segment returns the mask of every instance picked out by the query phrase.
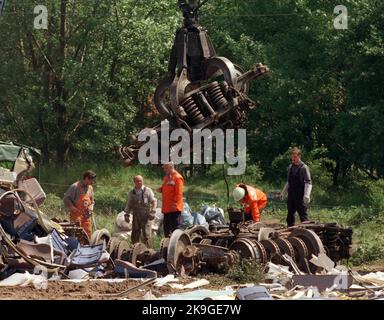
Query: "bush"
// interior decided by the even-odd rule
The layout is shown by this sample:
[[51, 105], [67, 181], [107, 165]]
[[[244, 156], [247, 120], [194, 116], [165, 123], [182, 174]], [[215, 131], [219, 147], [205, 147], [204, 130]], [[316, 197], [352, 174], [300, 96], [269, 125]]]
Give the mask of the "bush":
[[242, 259], [237, 263], [230, 268], [227, 275], [228, 278], [238, 283], [245, 283], [247, 282], [258, 283], [264, 280], [265, 276], [265, 265], [256, 262], [256, 261], [248, 259]]
[[373, 206], [384, 213], [384, 191], [383, 193], [384, 187], [384, 179], [375, 182], [371, 181], [370, 180], [369, 187], [369, 193], [372, 206]]
[[[323, 202], [327, 202], [328, 198], [328, 194], [327, 189], [332, 183], [332, 176], [330, 172], [329, 174], [328, 168], [333, 165], [333, 161], [326, 156], [327, 152], [326, 148], [317, 148], [307, 153], [303, 151], [303, 161], [309, 166], [313, 183], [313, 187], [312, 196], [314, 202], [318, 203]], [[290, 149], [283, 154], [275, 158], [272, 163], [272, 167], [273, 171], [280, 173], [279, 178], [273, 177], [275, 184], [277, 181], [281, 181], [277, 183], [283, 185], [287, 178], [287, 168], [291, 162], [290, 157]]]
[[381, 260], [382, 259], [384, 259], [384, 246], [383, 239], [376, 239], [376, 241], [371, 241], [373, 242], [366, 243], [359, 245], [356, 251], [352, 254], [351, 261], [354, 265], [360, 265], [364, 263]]
[[67, 215], [66, 210], [64, 206], [62, 198], [58, 197], [57, 195], [53, 194], [49, 193], [51, 194], [47, 194], [47, 198], [41, 208], [41, 211], [45, 213], [50, 218], [55, 218], [53, 217], [61, 218], [65, 218]]

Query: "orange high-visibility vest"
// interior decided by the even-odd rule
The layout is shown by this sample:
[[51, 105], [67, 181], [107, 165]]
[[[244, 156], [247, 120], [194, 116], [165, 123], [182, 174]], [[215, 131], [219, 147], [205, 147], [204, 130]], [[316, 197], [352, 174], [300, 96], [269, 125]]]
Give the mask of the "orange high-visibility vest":
[[264, 208], [267, 204], [267, 197], [265, 193], [258, 189], [248, 185], [242, 184], [238, 184], [237, 187], [241, 187], [245, 189], [246, 191], [246, 195], [241, 201], [244, 210], [246, 214], [250, 214], [252, 217], [253, 221], [258, 222], [260, 221], [260, 210]]
[[72, 223], [76, 222], [80, 222], [81, 226], [87, 234], [90, 240], [92, 233], [92, 222], [91, 217], [85, 217], [86, 210], [88, 210], [88, 208], [93, 202], [92, 196], [93, 192], [93, 188], [90, 184], [88, 187], [87, 192], [83, 193], [83, 188], [79, 185], [82, 183], [78, 181], [77, 186], [79, 190], [79, 196], [74, 205], [80, 212], [70, 212], [70, 220]]
[[162, 190], [162, 212], [165, 214], [172, 212], [183, 211], [183, 196], [184, 178], [176, 171], [170, 176], [166, 175], [163, 179]]

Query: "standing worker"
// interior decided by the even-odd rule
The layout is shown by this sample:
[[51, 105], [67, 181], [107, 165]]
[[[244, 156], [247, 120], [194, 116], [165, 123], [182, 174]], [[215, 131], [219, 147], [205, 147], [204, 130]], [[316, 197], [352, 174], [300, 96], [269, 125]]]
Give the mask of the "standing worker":
[[260, 222], [260, 214], [261, 210], [265, 208], [267, 204], [267, 198], [266, 194], [259, 189], [253, 187], [245, 184], [239, 184], [233, 191], [233, 196], [235, 201], [237, 201], [241, 203], [245, 212], [245, 221], [249, 221], [253, 220], [255, 222]]
[[80, 222], [80, 226], [84, 229], [90, 240], [92, 233], [92, 216], [94, 208], [94, 194], [92, 185], [96, 179], [96, 175], [93, 171], [89, 170], [84, 172], [82, 180], [78, 181], [71, 185], [67, 191], [64, 196], [64, 204], [66, 208], [70, 211], [70, 222], [73, 223]]
[[155, 218], [157, 203], [157, 201], [152, 190], [144, 185], [143, 176], [137, 176], [133, 178], [134, 187], [128, 194], [128, 198], [126, 206], [124, 210], [126, 218], [131, 212], [133, 216], [131, 240], [133, 244], [140, 242], [140, 237], [142, 237], [144, 243], [148, 248], [152, 248], [152, 222]]
[[301, 150], [295, 147], [291, 152], [291, 156], [292, 164], [288, 168], [288, 174], [287, 181], [281, 194], [282, 198], [288, 194], [287, 208], [288, 206], [287, 225], [290, 227], [295, 225], [295, 213], [298, 212], [301, 222], [308, 221], [308, 217], [307, 212], [312, 189], [312, 184], [310, 172], [308, 167], [305, 163], [301, 161]]
[[181, 174], [176, 171], [172, 162], [168, 162], [163, 165], [165, 175], [163, 179], [162, 187], [157, 190], [160, 193], [162, 193], [162, 211], [164, 215], [164, 220], [163, 224], [164, 228], [164, 233], [165, 237], [169, 237], [175, 229], [177, 229], [180, 223], [180, 217], [183, 210], [183, 197], [184, 179]]

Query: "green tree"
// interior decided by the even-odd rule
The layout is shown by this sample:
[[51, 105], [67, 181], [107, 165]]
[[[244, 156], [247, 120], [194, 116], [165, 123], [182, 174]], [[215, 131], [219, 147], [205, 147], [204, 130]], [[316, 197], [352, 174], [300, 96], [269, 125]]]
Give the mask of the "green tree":
[[0, 55], [6, 58], [0, 67], [0, 102], [4, 111], [0, 117], [2, 139], [15, 140], [40, 147], [47, 161], [53, 159], [59, 164], [67, 163], [71, 155], [93, 158], [101, 153], [104, 157], [118, 145], [124, 143], [130, 133], [139, 127], [136, 116], [141, 115], [158, 80], [166, 70], [169, 48], [179, 17], [176, 13], [177, 6], [171, 6], [168, 1], [107, 0], [87, 1], [65, 0], [55, 0], [47, 3], [48, 15], [48, 30], [35, 30], [33, 26], [35, 1], [11, 1], [7, 2], [6, 10], [0, 21], [2, 32], [0, 36]]

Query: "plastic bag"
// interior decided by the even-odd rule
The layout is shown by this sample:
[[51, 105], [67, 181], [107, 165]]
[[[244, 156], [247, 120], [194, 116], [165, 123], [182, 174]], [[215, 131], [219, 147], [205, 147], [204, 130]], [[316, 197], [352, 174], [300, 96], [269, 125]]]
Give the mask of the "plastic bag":
[[196, 225], [202, 225], [206, 227], [207, 228], [209, 228], [209, 225], [204, 216], [197, 212], [192, 214], [193, 220], [193, 224]]
[[193, 218], [191, 209], [186, 201], [183, 205], [183, 210], [181, 213], [180, 219], [180, 223], [179, 227], [182, 229], [185, 229], [192, 226], [194, 223], [194, 218]]
[[202, 209], [202, 214], [205, 218], [208, 223], [211, 224], [225, 224], [224, 211], [220, 208], [215, 207], [211, 207], [207, 205], [204, 205]]

